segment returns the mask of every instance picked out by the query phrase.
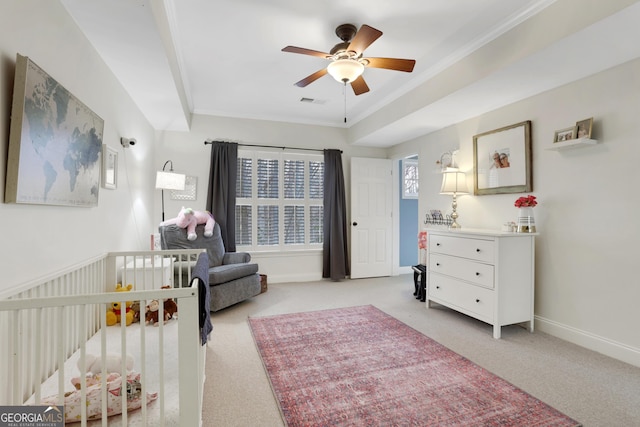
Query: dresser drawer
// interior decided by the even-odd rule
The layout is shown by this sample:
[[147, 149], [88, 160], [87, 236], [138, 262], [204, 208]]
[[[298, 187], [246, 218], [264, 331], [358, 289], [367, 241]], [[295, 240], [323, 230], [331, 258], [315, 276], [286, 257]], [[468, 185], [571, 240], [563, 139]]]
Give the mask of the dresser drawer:
[[488, 288], [494, 288], [494, 267], [493, 265], [447, 255], [432, 253], [429, 258], [429, 268], [432, 272], [450, 276], [470, 282]]
[[494, 263], [494, 240], [490, 239], [471, 238], [454, 236], [446, 236], [435, 234], [430, 234], [428, 243], [430, 252], [438, 253], [457, 256], [488, 263]]
[[429, 275], [428, 294], [429, 298], [458, 310], [462, 309], [472, 316], [489, 323], [493, 323], [494, 301], [495, 294], [493, 290], [462, 282], [450, 277], [434, 273]]

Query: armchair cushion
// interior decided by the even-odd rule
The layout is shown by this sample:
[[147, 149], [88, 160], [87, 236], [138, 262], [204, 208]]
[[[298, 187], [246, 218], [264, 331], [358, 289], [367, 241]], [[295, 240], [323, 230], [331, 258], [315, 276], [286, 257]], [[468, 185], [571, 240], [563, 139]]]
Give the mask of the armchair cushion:
[[230, 264], [213, 267], [209, 269], [209, 278], [210, 286], [213, 286], [224, 283], [251, 275], [257, 273], [258, 269], [258, 264], [238, 263], [240, 264]]
[[243, 252], [237, 252], [233, 253], [225, 253], [222, 262], [223, 265], [230, 264], [247, 263], [251, 261], [251, 257], [249, 253]]

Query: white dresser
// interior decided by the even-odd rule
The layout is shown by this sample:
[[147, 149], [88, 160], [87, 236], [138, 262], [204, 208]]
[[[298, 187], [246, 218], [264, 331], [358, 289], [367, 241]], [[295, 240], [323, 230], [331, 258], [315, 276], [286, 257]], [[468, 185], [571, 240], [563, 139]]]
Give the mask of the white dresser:
[[427, 308], [431, 307], [431, 301], [443, 305], [492, 325], [494, 338], [498, 339], [501, 335], [501, 326], [517, 323], [528, 322], [530, 332], [534, 331], [534, 271], [535, 233], [515, 233], [476, 229], [464, 229], [456, 231], [428, 229]]

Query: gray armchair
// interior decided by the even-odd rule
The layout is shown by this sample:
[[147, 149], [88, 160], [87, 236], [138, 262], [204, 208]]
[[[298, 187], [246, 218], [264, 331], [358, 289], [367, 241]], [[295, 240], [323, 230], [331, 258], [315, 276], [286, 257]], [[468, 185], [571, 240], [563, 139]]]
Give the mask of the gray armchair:
[[196, 229], [197, 239], [190, 242], [187, 238], [186, 230], [175, 225], [159, 226], [162, 249], [206, 249], [209, 259], [210, 311], [214, 312], [250, 298], [261, 293], [260, 277], [258, 273], [258, 264], [250, 263], [251, 259], [250, 254], [242, 252], [230, 253], [225, 253], [219, 226], [216, 222], [212, 237], [204, 237], [204, 225], [198, 225]]

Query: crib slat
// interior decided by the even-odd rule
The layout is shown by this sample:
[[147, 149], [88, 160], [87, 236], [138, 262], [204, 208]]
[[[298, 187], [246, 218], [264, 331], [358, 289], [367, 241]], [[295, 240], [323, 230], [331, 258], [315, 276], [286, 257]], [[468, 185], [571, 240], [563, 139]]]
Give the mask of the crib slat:
[[[86, 375], [83, 375], [82, 370], [80, 375], [81, 395], [81, 401], [86, 403], [87, 399], [87, 392]], [[84, 340], [80, 345], [80, 355], [79, 366], [86, 368], [86, 343]], [[85, 331], [86, 327], [86, 322], [85, 313], [83, 309], [79, 314], [81, 318], [79, 326], [81, 336], [84, 336]], [[81, 417], [81, 424], [83, 427], [87, 425], [87, 405], [81, 405], [81, 411], [80, 413]]]
[[[101, 347], [101, 352], [100, 356], [102, 360], [106, 360], [107, 352], [107, 327], [106, 318], [107, 308], [107, 304], [100, 304], [101, 309], [101, 317], [103, 326], [100, 331]], [[106, 364], [103, 364], [103, 371], [101, 374], [101, 413], [106, 415], [107, 411], [107, 384], [104, 366]], [[102, 422], [102, 426], [105, 427], [108, 425], [108, 417], [104, 416], [101, 418]]]
[[197, 426], [200, 420], [201, 412], [201, 397], [200, 384], [195, 397], [192, 393], [188, 393], [189, 389], [189, 384], [199, 384], [199, 378], [202, 378], [202, 362], [199, 351], [194, 351], [191, 344], [194, 340], [198, 342], [198, 348], [200, 349], [199, 328], [190, 327], [190, 325], [199, 324], [198, 315], [199, 310], [197, 294], [197, 289], [193, 289], [196, 293], [196, 298], [183, 298], [178, 300], [179, 323], [178, 321], [179, 370], [180, 374], [179, 379], [180, 388], [179, 402], [181, 426]]
[[[141, 378], [141, 396], [146, 400], [147, 392], [147, 378], [146, 358], [147, 360], [146, 351], [146, 322], [141, 314], [140, 325], [140, 352], [141, 350], [140, 359], [140, 365], [139, 363]], [[147, 405], [142, 405], [141, 409], [143, 422], [144, 425], [148, 425]], [[139, 305], [142, 313], [142, 307], [146, 307], [150, 301], [146, 300], [141, 300]]]
[[12, 355], [11, 362], [11, 367], [9, 374], [10, 379], [9, 384], [15, 384], [15, 385], [11, 399], [11, 404], [15, 405], [21, 401], [21, 394], [23, 386], [23, 379], [20, 374], [19, 347], [20, 343], [19, 342], [19, 321], [20, 313], [16, 311], [12, 315], [13, 328], [11, 328], [17, 332], [13, 334], [11, 345], [12, 349], [10, 354]]
[[122, 424], [126, 426], [128, 417], [127, 402], [127, 394], [126, 390], [127, 384], [126, 357], [127, 340], [125, 311], [126, 301], [121, 301], [122, 315], [120, 324], [121, 344], [121, 386], [122, 388], [121, 393], [122, 419]]
[[[59, 405], [63, 405], [64, 401], [64, 365], [63, 361], [65, 360], [64, 353], [64, 348], [62, 345], [58, 345], [57, 357], [54, 366], [60, 366], [60, 369], [58, 371], [58, 401]], [[62, 329], [64, 317], [64, 307], [57, 307], [57, 323], [55, 326], [57, 329], [55, 336], [60, 337], [62, 333]]]
[[[41, 382], [42, 378], [42, 365], [43, 361], [42, 354], [43, 356], [42, 345], [42, 328], [36, 328], [36, 330], [32, 331], [35, 335], [34, 339], [35, 343], [35, 352], [33, 356], [34, 360], [35, 378], [38, 378]], [[34, 312], [34, 319], [35, 325], [41, 325], [41, 318], [43, 309], [35, 309]], [[38, 383], [35, 392], [35, 401], [40, 403], [41, 395], [41, 385], [42, 384]]]

